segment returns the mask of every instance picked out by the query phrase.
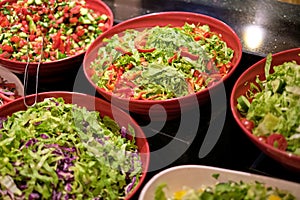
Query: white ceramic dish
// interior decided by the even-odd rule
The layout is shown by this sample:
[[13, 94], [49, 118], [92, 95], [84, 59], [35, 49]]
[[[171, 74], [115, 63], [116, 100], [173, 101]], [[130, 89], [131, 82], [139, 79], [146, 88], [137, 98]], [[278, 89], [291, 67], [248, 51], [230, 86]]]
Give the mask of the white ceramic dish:
[[[140, 193], [139, 200], [154, 200], [154, 196], [156, 187], [163, 183], [167, 183], [168, 189], [165, 195], [171, 196], [175, 191], [179, 191], [185, 186], [197, 189], [203, 186], [207, 186], [216, 184], [218, 182], [225, 182], [230, 180], [235, 181], [243, 181], [247, 183], [257, 181], [264, 183], [268, 186], [276, 187], [280, 189], [289, 191], [291, 193], [298, 199], [300, 198], [300, 184], [284, 180], [269, 177], [248, 173], [225, 169], [213, 167], [197, 165], [181, 165], [183, 166], [178, 166], [167, 169], [155, 175], [145, 186]], [[213, 174], [219, 174], [218, 180], [212, 177]]]
[[16, 84], [16, 88], [18, 92], [18, 93], [20, 96], [24, 96], [24, 88], [22, 83], [18, 77], [13, 73], [0, 65], [0, 76], [6, 80], [8, 80], [6, 81], [10, 83], [14, 83]]

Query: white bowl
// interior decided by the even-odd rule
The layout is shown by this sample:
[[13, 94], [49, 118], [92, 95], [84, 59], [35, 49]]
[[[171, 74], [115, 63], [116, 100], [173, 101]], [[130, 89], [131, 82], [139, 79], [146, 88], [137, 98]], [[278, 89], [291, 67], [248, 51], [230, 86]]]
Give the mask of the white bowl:
[[20, 96], [24, 96], [24, 89], [23, 84], [17, 76], [13, 73], [0, 65], [0, 76], [6, 80], [7, 80], [7, 82], [11, 83], [15, 83], [16, 85], [16, 89], [18, 92], [18, 93]]
[[[182, 190], [184, 186], [191, 188], [197, 189], [206, 186], [210, 186], [215, 184], [218, 182], [226, 182], [230, 180], [239, 182], [241, 180], [246, 183], [257, 181], [266, 184], [266, 186], [276, 187], [280, 189], [289, 191], [292, 194], [298, 199], [300, 198], [300, 184], [284, 180], [269, 177], [248, 173], [225, 169], [213, 167], [197, 165], [183, 165], [170, 168], [162, 171], [154, 176], [145, 186], [140, 193], [139, 200], [154, 200], [155, 191], [157, 187], [163, 183], [167, 185], [166, 195], [171, 196], [176, 191]], [[220, 174], [217, 180], [212, 176], [214, 174]]]

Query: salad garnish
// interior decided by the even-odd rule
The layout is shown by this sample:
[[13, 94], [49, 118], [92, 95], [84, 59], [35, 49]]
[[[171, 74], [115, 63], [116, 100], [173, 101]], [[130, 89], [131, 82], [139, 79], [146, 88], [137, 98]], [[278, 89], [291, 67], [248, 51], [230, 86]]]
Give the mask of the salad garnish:
[[37, 62], [40, 54], [42, 36], [45, 42], [43, 54], [43, 62], [52, 61], [61, 59], [82, 53], [87, 49], [90, 44], [102, 33], [109, 28], [108, 20], [109, 16], [94, 10], [86, 6], [86, 1], [82, 0], [69, 0], [65, 1], [59, 0], [18, 0], [14, 1], [8, 1], [1, 6], [0, 11], [0, 57], [23, 62], [27, 62], [27, 50], [31, 62]]
[[120, 128], [116, 122], [107, 116], [101, 118], [98, 111], [89, 111], [85, 108], [72, 104], [66, 104], [62, 98], [49, 98], [24, 111], [14, 112], [10, 117], [0, 117], [0, 194], [5, 199], [123, 199], [138, 184], [142, 170], [142, 164], [134, 138], [134, 129], [130, 126]]
[[0, 106], [1, 106], [16, 99], [20, 97], [16, 88], [16, 84], [14, 83], [9, 82], [2, 77], [1, 78], [1, 74], [0, 77]]
[[120, 97], [135, 99], [156, 100], [161, 100], [184, 96], [204, 89], [211, 86], [224, 77], [231, 70], [232, 66], [233, 50], [227, 46], [221, 35], [211, 31], [209, 25], [198, 25], [185, 23], [182, 27], [175, 27], [167, 26], [161, 27], [157, 26], [141, 30], [127, 29], [123, 33], [114, 35], [110, 38], [103, 39], [103, 44], [99, 47], [97, 56], [90, 66], [93, 72], [92, 79], [99, 87]]
[[296, 155], [300, 155], [300, 73], [300, 65], [295, 61], [284, 62], [280, 65], [274, 66], [272, 72], [271, 69], [272, 55], [270, 54], [266, 57], [265, 72], [265, 78], [263, 81], [261, 77], [257, 76], [255, 83], [246, 83], [250, 84], [250, 88], [245, 95], [240, 96], [237, 100], [238, 101], [237, 108], [242, 115], [242, 122], [248, 130], [252, 131], [253, 134], [258, 137], [260, 141], [264, 142], [277, 148], [292, 153]]

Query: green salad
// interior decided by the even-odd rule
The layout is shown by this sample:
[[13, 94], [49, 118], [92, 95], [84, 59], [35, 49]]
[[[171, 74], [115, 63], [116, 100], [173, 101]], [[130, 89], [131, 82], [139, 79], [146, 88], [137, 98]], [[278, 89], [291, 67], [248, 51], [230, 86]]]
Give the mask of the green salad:
[[92, 79], [97, 86], [120, 97], [141, 100], [161, 100], [184, 96], [204, 89], [214, 84], [225, 76], [232, 69], [233, 65], [231, 62], [234, 54], [233, 50], [227, 46], [221, 35], [210, 30], [208, 25], [186, 24], [181, 27], [173, 27], [169, 26], [161, 27], [158, 26], [141, 30], [128, 29], [120, 34], [116, 34], [109, 38], [103, 39], [103, 46], [99, 47], [97, 56], [90, 67], [93, 72]]
[[261, 80], [259, 76], [256, 79], [256, 83], [246, 83], [250, 84], [250, 88], [245, 95], [240, 96], [237, 100], [238, 101], [237, 108], [243, 116], [242, 122], [245, 126], [249, 130], [262, 141], [284, 151], [292, 152], [293, 154], [300, 155], [300, 73], [300, 66], [296, 61], [285, 62], [277, 66], [273, 66], [274, 71], [270, 71], [271, 67], [272, 55], [269, 54], [266, 61], [265, 68], [265, 80]]
[[0, 199], [119, 199], [123, 199], [138, 184], [142, 170], [142, 164], [134, 139], [127, 139], [127, 133], [134, 134], [134, 129], [130, 126], [120, 128], [116, 122], [107, 116], [101, 118], [98, 111], [89, 111], [85, 108], [72, 104], [66, 104], [62, 98], [49, 98], [24, 111], [14, 112], [10, 117], [0, 117]]
[[286, 191], [280, 190], [274, 187], [269, 187], [262, 183], [258, 182], [247, 183], [242, 181], [237, 182], [233, 181], [229, 181], [225, 182], [219, 182], [214, 185], [210, 186], [204, 186], [197, 189], [185, 187], [181, 190], [176, 192], [170, 197], [167, 196], [165, 191], [169, 188], [167, 184], [162, 184], [157, 187], [155, 192], [155, 196], [154, 200], [294, 200], [296, 199], [293, 195]]

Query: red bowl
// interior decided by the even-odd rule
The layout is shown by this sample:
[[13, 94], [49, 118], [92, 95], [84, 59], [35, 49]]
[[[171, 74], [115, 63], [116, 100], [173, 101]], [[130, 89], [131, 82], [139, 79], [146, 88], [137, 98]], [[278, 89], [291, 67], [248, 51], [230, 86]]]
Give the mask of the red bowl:
[[[154, 120], [160, 120], [165, 118], [165, 114], [167, 114], [167, 118], [170, 119], [179, 117], [181, 112], [184, 112], [193, 109], [196, 104], [202, 105], [208, 102], [210, 97], [209, 90], [212, 90], [216, 88], [229, 78], [237, 67], [242, 55], [242, 47], [239, 38], [232, 28], [223, 22], [212, 17], [200, 14], [187, 12], [163, 12], [159, 13], [156, 13], [140, 16], [123, 22], [115, 26], [96, 39], [90, 46], [86, 52], [83, 63], [84, 72], [86, 77], [93, 87], [106, 99], [116, 105], [124, 109], [147, 119], [149, 118], [149, 112], [151, 107], [151, 119]], [[124, 98], [120, 98], [112, 94], [97, 86], [91, 79], [94, 72], [90, 69], [90, 65], [97, 55], [97, 50], [101, 45], [103, 38], [108, 38], [114, 35], [122, 32], [127, 29], [134, 29], [138, 28], [140, 29], [158, 26], [183, 26], [185, 23], [206, 24], [210, 26], [211, 30], [222, 35], [223, 40], [228, 44], [226, 45], [235, 51], [232, 61], [233, 67], [229, 73], [220, 81], [211, 87], [190, 95], [166, 100], [129, 100]], [[159, 105], [155, 107], [152, 107], [154, 105]]]
[[[53, 61], [43, 62], [40, 67], [39, 74], [39, 82], [44, 83], [54, 82], [59, 81], [65, 79], [66, 75], [77, 71], [81, 65], [84, 57], [85, 52], [75, 55], [62, 59]], [[106, 14], [109, 18], [107, 22], [108, 28], [110, 28], [113, 26], [114, 18], [113, 14], [111, 10], [103, 1], [99, 0], [86, 0], [86, 6], [91, 9], [95, 10], [98, 13]], [[20, 74], [24, 74], [25, 70], [26, 62], [16, 61], [4, 58], [0, 58], [0, 64], [11, 71]], [[29, 64], [29, 76], [36, 77], [36, 69], [38, 65], [37, 63], [33, 62]], [[12, 2], [16, 0], [6, 0], [9, 2]]]
[[[245, 94], [248, 89], [250, 84], [245, 85], [246, 82], [252, 83], [251, 82], [255, 83], [256, 76], [259, 75], [261, 79], [265, 79], [264, 70], [266, 59], [266, 57], [250, 67], [239, 77], [234, 86], [232, 92], [230, 100], [231, 108], [234, 118], [237, 123], [242, 130], [259, 149], [272, 158], [287, 167], [296, 171], [300, 171], [300, 156], [295, 155], [278, 149], [272, 146], [258, 140], [258, 138], [252, 134], [252, 132], [246, 129], [243, 125], [241, 121], [241, 115], [236, 106], [238, 97]], [[300, 52], [300, 48], [296, 48], [294, 49], [286, 50], [272, 55], [272, 59], [271, 70], [273, 69], [273, 66], [280, 65], [285, 62], [294, 60], [298, 63], [300, 63], [300, 58], [299, 54]]]
[[[71, 92], [59, 92], [49, 92], [39, 93], [37, 97], [37, 102], [43, 101], [45, 98], [56, 97], [54, 98], [62, 97], [66, 103], [77, 104], [78, 106], [85, 107], [89, 110], [95, 110], [100, 112], [100, 117], [108, 116], [115, 120], [120, 126], [128, 127], [130, 125], [134, 128], [135, 132], [135, 140], [141, 157], [142, 163], [143, 172], [138, 184], [126, 197], [126, 199], [130, 199], [140, 188], [146, 176], [148, 170], [150, 159], [150, 152], [148, 142], [144, 133], [140, 126], [126, 113], [120, 109], [99, 98], [84, 94]], [[1, 107], [0, 108], [0, 117], [9, 116], [13, 113], [22, 110], [26, 110], [26, 106], [24, 104], [24, 98], [26, 98], [27, 105], [32, 105], [35, 99], [35, 95], [31, 95], [20, 98]]]

